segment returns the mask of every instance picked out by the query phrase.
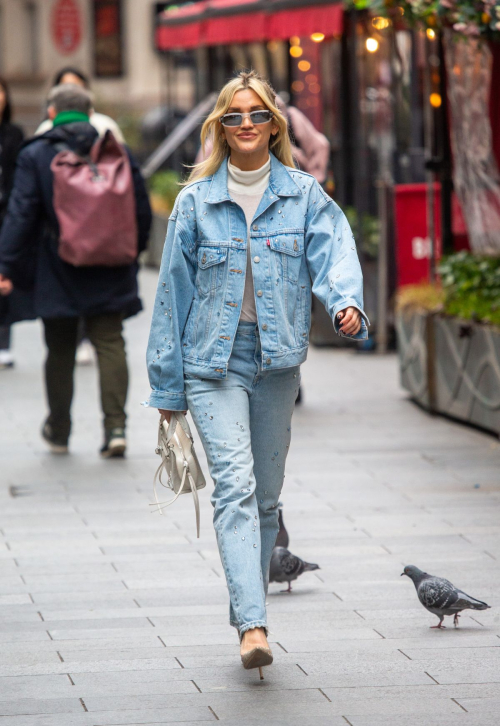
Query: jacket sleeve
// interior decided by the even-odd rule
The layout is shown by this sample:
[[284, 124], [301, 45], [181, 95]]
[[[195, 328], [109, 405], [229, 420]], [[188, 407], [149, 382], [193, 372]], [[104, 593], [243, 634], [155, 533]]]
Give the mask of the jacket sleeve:
[[345, 215], [336, 203], [326, 195], [317, 182], [313, 182], [310, 199], [305, 235], [306, 257], [309, 270], [312, 280], [312, 291], [324, 306], [332, 320], [336, 332], [340, 335], [345, 335], [340, 331], [336, 315], [347, 307], [356, 307], [362, 315], [360, 332], [353, 336], [344, 336], [356, 339], [366, 339], [368, 335], [367, 328], [369, 321], [363, 309], [363, 278], [353, 235]]
[[24, 273], [23, 264], [26, 258], [26, 254], [39, 234], [40, 222], [42, 207], [42, 194], [40, 182], [34, 161], [28, 150], [23, 150], [19, 154], [11, 193], [5, 218], [1, 228], [0, 241], [0, 273], [13, 280], [14, 284], [18, 284], [18, 280], [22, 281]]
[[136, 211], [138, 234], [138, 249], [139, 253], [145, 250], [148, 242], [152, 221], [152, 214], [148, 194], [144, 180], [137, 162], [131, 152], [127, 149], [132, 171], [135, 195], [136, 203]]
[[187, 410], [187, 404], [184, 388], [183, 362], [181, 346], [184, 331], [194, 296], [194, 285], [196, 269], [195, 242], [177, 218], [177, 203], [169, 220], [165, 245], [162, 258], [147, 353], [148, 374], [152, 390], [149, 401], [149, 406], [169, 410]]

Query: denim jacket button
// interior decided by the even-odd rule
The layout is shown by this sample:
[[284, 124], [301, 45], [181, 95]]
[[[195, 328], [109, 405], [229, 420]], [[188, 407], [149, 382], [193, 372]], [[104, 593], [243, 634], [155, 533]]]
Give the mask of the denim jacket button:
[[258, 290], [257, 292], [257, 296], [260, 297], [262, 297], [263, 293], [262, 290]]
[[266, 364], [269, 365], [271, 364], [271, 359], [269, 358], [266, 359]]
[[255, 256], [253, 261], [255, 262], [253, 263], [258, 263], [260, 262], [260, 258], [259, 256]]
[[268, 329], [268, 325], [264, 323], [262, 326], [263, 331], [264, 330], [267, 330]]
[[253, 230], [256, 231], [258, 230], [258, 226], [257, 225], [253, 225]]

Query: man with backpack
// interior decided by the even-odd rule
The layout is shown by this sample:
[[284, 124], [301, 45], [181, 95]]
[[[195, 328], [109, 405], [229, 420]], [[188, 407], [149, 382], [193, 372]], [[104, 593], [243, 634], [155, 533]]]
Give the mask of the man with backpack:
[[73, 393], [73, 377], [79, 318], [83, 318], [98, 359], [105, 434], [101, 454], [104, 458], [123, 456], [126, 448], [125, 429], [125, 406], [128, 383], [128, 372], [122, 329], [123, 320], [142, 310], [137, 283], [137, 256], [146, 247], [151, 221], [151, 212], [146, 189], [137, 164], [126, 148], [119, 144], [110, 131], [101, 139], [89, 121], [93, 101], [87, 89], [65, 83], [51, 90], [48, 101], [48, 113], [53, 123], [52, 130], [28, 142], [19, 154], [12, 193], [0, 237], [0, 295], [9, 294], [14, 286], [34, 288], [35, 312], [43, 321], [48, 352], [45, 368], [45, 377], [49, 415], [43, 426], [42, 436], [54, 453], [67, 453], [71, 425], [70, 411]]

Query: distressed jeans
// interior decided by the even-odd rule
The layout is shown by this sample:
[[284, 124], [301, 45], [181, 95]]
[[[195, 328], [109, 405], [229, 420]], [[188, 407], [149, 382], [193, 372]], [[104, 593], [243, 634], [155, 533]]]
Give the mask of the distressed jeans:
[[240, 637], [249, 629], [267, 626], [265, 599], [268, 585], [270, 560], [278, 531], [278, 503], [283, 483], [285, 464], [291, 437], [291, 419], [300, 381], [299, 366], [274, 370], [262, 370], [260, 343], [257, 324], [240, 321], [229, 362], [227, 378], [222, 380], [203, 379], [186, 376], [185, 387], [189, 409], [206, 452], [211, 476], [215, 486], [211, 499], [214, 510], [214, 526], [230, 597], [230, 624], [238, 629]]

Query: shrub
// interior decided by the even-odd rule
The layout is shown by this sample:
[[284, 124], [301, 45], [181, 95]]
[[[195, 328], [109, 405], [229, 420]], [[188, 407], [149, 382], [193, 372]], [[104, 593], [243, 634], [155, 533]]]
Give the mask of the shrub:
[[155, 212], [169, 214], [173, 208], [177, 196], [181, 189], [179, 184], [180, 180], [179, 174], [172, 170], [155, 172], [148, 181], [148, 185], [151, 195], [152, 206]]
[[355, 238], [360, 244], [360, 249], [364, 254], [373, 259], [377, 259], [380, 240], [380, 222], [378, 218], [368, 213], [364, 213], [360, 216], [355, 207], [345, 206], [344, 211]]
[[407, 285], [399, 289], [396, 296], [396, 309], [401, 312], [405, 313], [422, 312], [436, 312], [443, 309], [443, 292], [441, 288], [434, 285], [421, 283], [416, 285]]
[[443, 259], [439, 267], [444, 295], [444, 310], [447, 314], [469, 320], [474, 320], [489, 323], [500, 326], [500, 258], [489, 257], [474, 255], [468, 252], [460, 252]]

